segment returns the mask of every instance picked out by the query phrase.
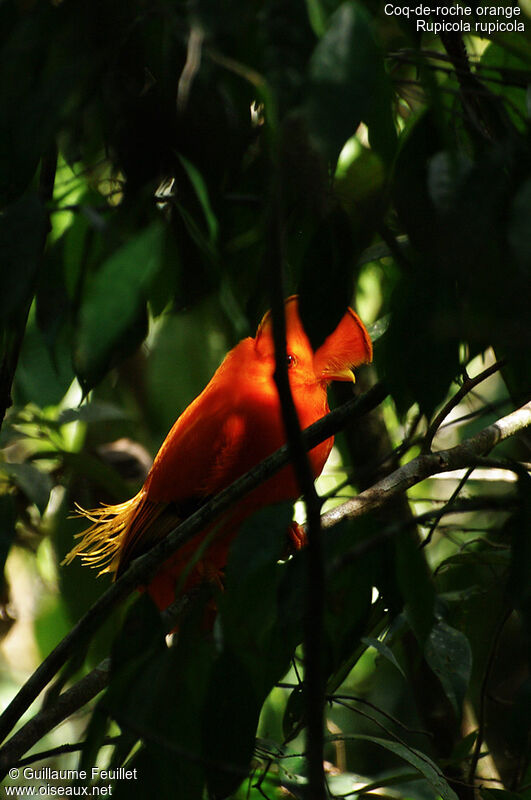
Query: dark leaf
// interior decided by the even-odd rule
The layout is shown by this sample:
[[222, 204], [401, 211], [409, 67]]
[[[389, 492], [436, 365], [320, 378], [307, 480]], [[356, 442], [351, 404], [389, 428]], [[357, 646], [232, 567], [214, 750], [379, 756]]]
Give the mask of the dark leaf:
[[311, 58], [309, 70], [310, 77], [307, 108], [310, 127], [327, 157], [335, 163], [346, 140], [354, 135], [360, 122], [364, 121], [368, 125], [374, 148], [385, 157], [391, 158], [395, 147], [396, 135], [391, 114], [391, 94], [381, 54], [375, 42], [370, 19], [363, 7], [355, 2], [344, 2], [330, 19], [328, 30], [318, 44]]
[[98, 760], [98, 755], [101, 748], [108, 729], [110, 720], [100, 700], [93, 711], [85, 733], [84, 739], [79, 761], [79, 771], [84, 770], [90, 775], [93, 767], [95, 766]]
[[122, 420], [127, 417], [127, 412], [117, 406], [110, 403], [98, 402], [90, 402], [82, 405], [77, 408], [70, 408], [62, 410], [58, 417], [57, 421], [60, 425], [76, 421], [80, 421], [89, 423], [105, 421]]
[[406, 677], [404, 671], [400, 665], [391, 649], [385, 642], [373, 637], [362, 637], [361, 641], [369, 647], [373, 648], [383, 657], [395, 666], [404, 678]]
[[434, 761], [421, 751], [396, 741], [360, 734], [344, 737], [348, 739], [371, 742], [378, 745], [383, 748], [388, 750], [415, 768], [419, 773], [425, 777], [428, 782], [437, 793], [444, 800], [457, 800], [457, 796], [448, 784], [441, 770]]
[[236, 790], [248, 772], [254, 748], [256, 731], [263, 699], [258, 694], [250, 679], [249, 671], [234, 654], [227, 650], [217, 659], [212, 671], [209, 691], [205, 700], [203, 722], [203, 749], [205, 762], [207, 766], [207, 785], [213, 797], [226, 797]]
[[150, 599], [145, 595], [131, 611], [121, 634], [114, 647], [110, 686], [101, 704], [128, 734], [142, 739], [144, 746], [132, 763], [138, 770], [138, 780], [135, 784], [135, 792], [146, 795], [149, 787], [159, 787], [164, 798], [178, 795], [190, 799], [200, 797], [204, 781], [204, 766], [202, 756], [202, 722], [214, 654], [213, 642], [203, 633], [204, 597], [191, 606], [188, 616], [182, 621], [177, 644], [167, 649], [161, 619]]
[[433, 672], [438, 676], [458, 718], [461, 717], [463, 703], [470, 679], [472, 667], [472, 652], [470, 644], [466, 636], [443, 621], [437, 621], [425, 642], [424, 651], [425, 657]]
[[47, 506], [52, 485], [52, 481], [48, 474], [43, 472], [31, 464], [27, 463], [15, 464], [17, 463], [0, 463], [0, 471], [10, 478], [19, 488], [25, 495], [30, 503], [35, 503], [42, 514]]
[[226, 573], [226, 589], [219, 601], [219, 609], [224, 639], [224, 646], [245, 665], [257, 695], [263, 699], [287, 668], [293, 645], [279, 634], [278, 588], [280, 580], [286, 572], [286, 566], [277, 563], [286, 546], [288, 528], [292, 518], [292, 504], [286, 503], [261, 510], [245, 522], [230, 550]]
[[480, 794], [483, 800], [524, 800], [524, 794], [522, 794], [504, 789], [498, 789], [483, 787], [481, 787]]
[[305, 700], [303, 687], [301, 686], [293, 690], [290, 694], [282, 720], [283, 732], [284, 738], [288, 741], [299, 732], [301, 723], [304, 716]]
[[[159, 222], [152, 224], [116, 251], [103, 263], [86, 292], [81, 309], [79, 327], [74, 355], [75, 368], [79, 379], [86, 388], [91, 388], [103, 375], [108, 368], [127, 352], [131, 352], [130, 339], [133, 330], [144, 333], [145, 307], [150, 284], [160, 267], [163, 230]], [[139, 341], [135, 335], [132, 344], [137, 347]]]

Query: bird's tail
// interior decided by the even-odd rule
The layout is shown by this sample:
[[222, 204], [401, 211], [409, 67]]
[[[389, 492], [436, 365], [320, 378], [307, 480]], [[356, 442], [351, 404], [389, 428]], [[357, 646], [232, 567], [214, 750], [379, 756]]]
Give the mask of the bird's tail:
[[62, 565], [69, 564], [79, 555], [83, 564], [95, 568], [99, 568], [99, 575], [107, 572], [116, 573], [120, 564], [124, 544], [133, 522], [137, 519], [145, 497], [145, 491], [142, 490], [129, 500], [120, 504], [112, 505], [104, 505], [99, 508], [91, 510], [85, 510], [76, 504], [79, 515], [89, 520], [92, 524], [85, 530], [76, 535], [80, 540], [62, 561]]

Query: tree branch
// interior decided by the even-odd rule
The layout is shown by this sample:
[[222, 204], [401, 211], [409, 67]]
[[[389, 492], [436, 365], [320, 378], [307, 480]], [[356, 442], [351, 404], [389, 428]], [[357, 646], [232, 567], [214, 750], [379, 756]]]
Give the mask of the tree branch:
[[19, 761], [22, 755], [26, 752], [48, 732], [91, 700], [107, 686], [109, 675], [110, 659], [106, 658], [94, 669], [56, 699], [54, 703], [41, 710], [16, 732], [2, 749], [0, 760], [0, 781], [4, 777], [8, 770]]
[[480, 431], [476, 435], [449, 449], [418, 456], [354, 498], [324, 514], [322, 518], [322, 526], [327, 528], [346, 518], [355, 518], [383, 505], [416, 484], [435, 474], [468, 467], [479, 456], [487, 455], [495, 445], [531, 425], [531, 401], [520, 408]]
[[[528, 403], [455, 447], [426, 456], [419, 456], [355, 498], [322, 516], [323, 527], [329, 528], [343, 519], [357, 517], [383, 504], [416, 483], [439, 472], [475, 465], [488, 464], [482, 456], [498, 443], [531, 425], [531, 403]], [[105, 686], [107, 665], [103, 662], [58, 699], [59, 708], [52, 707], [40, 712], [13, 736], [0, 751], [0, 769], [5, 770], [17, 763], [20, 756], [36, 743], [44, 734], [95, 696]], [[317, 442], [329, 436], [331, 430], [336, 430], [340, 420], [346, 418], [347, 410], [355, 409], [359, 415], [370, 409], [381, 396], [383, 389], [379, 386], [358, 400], [346, 404], [302, 433], [308, 450]], [[48, 673], [44, 685], [53, 677], [55, 660], [47, 666], [53, 652], [35, 673], [12, 703], [12, 713], [22, 714], [21, 703], [37, 689], [33, 699], [40, 690], [38, 686]], [[68, 647], [62, 663], [84, 636], [70, 637], [83, 622], [93, 616], [100, 601], [113, 592], [114, 586], [107, 591], [56, 649]], [[480, 497], [451, 505], [447, 513], [460, 513], [484, 507], [484, 501]], [[162, 614], [167, 630], [174, 626], [176, 617], [181, 611], [187, 597], [178, 600]], [[375, 546], [380, 542], [371, 538], [370, 542], [362, 542], [345, 556], [349, 559], [358, 557], [371, 547]], [[286, 445], [262, 463], [274, 462], [279, 468], [287, 462]], [[520, 473], [520, 465], [509, 461], [495, 459], [488, 462], [489, 466], [502, 466]], [[441, 514], [438, 508], [412, 519], [413, 525]], [[134, 562], [135, 577], [140, 566], [151, 565], [150, 552]], [[395, 535], [404, 525], [394, 525], [385, 530], [385, 538]], [[247, 483], [256, 472], [256, 468], [244, 477]], [[183, 525], [171, 534], [175, 542]], [[116, 585], [127, 578], [129, 569]], [[232, 485], [237, 488], [241, 480]]]
[[438, 413], [429, 426], [424, 438], [422, 449], [422, 453], [430, 453], [432, 442], [439, 428], [450, 412], [458, 405], [460, 401], [480, 383], [500, 370], [506, 364], [505, 360], [500, 360], [495, 363], [473, 378], [467, 377], [458, 391], [449, 400]]
[[[191, 539], [210, 522], [234, 503], [285, 466], [289, 460], [288, 446], [285, 445], [213, 498], [172, 531], [167, 537], [148, 552], [131, 563], [127, 570], [93, 605], [42, 663], [19, 691], [0, 717], [0, 740], [4, 739], [22, 715], [57, 672], [83, 642], [87, 640], [105, 621], [110, 611], [119, 604], [136, 588], [147, 583], [166, 559], [182, 545]], [[363, 415], [381, 402], [387, 393], [381, 383], [365, 395], [342, 406], [308, 428], [303, 434], [306, 447], [310, 449], [340, 430], [348, 419]]]
[[[47, 733], [93, 699], [108, 685], [111, 663], [110, 658], [105, 658], [93, 670], [56, 698], [53, 703], [43, 708], [16, 732], [2, 748], [0, 756], [0, 781], [11, 767], [15, 766], [19, 767], [21, 756], [31, 748]], [[174, 628], [177, 620], [188, 603], [192, 593], [179, 598], [161, 613], [162, 620], [165, 630], [169, 632]]]

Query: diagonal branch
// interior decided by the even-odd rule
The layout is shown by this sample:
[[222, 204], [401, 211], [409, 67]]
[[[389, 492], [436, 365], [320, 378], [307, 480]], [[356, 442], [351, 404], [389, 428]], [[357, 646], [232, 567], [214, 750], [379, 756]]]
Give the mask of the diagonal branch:
[[528, 403], [480, 431], [476, 435], [449, 449], [429, 454], [422, 454], [347, 502], [323, 515], [322, 522], [324, 528], [330, 527], [346, 517], [352, 519], [379, 507], [416, 484], [435, 474], [468, 467], [476, 462], [477, 457], [486, 455], [500, 442], [531, 425], [531, 402]]
[[[474, 436], [453, 448], [426, 456], [419, 456], [361, 494], [322, 516], [323, 527], [329, 528], [343, 519], [357, 517], [382, 505], [411, 486], [437, 473], [484, 463], [482, 456], [497, 444], [531, 425], [531, 402], [484, 429]], [[53, 713], [40, 712], [6, 743], [0, 752], [0, 768], [4, 770], [16, 764], [21, 755], [55, 725]], [[102, 688], [106, 681], [103, 664], [96, 668], [97, 674], [91, 673], [61, 696], [61, 720], [76, 711]], [[356, 409], [358, 414], [364, 412], [379, 399], [383, 391], [381, 387], [377, 387], [363, 397], [362, 409], [359, 401], [346, 404], [303, 433], [306, 445], [310, 449], [318, 440], [318, 435], [327, 438], [334, 424], [336, 430], [340, 419], [344, 420], [347, 407]], [[450, 508], [451, 513], [474, 509], [486, 501], [474, 498], [461, 505], [457, 504]], [[377, 543], [374, 539], [369, 542], [362, 542], [347, 555], [349, 559], [358, 557]], [[174, 614], [180, 610], [180, 601], [176, 601], [175, 609], [169, 608], [163, 615], [170, 629], [174, 623]], [[148, 562], [151, 552], [136, 561], [115, 586], [125, 581], [131, 569]], [[264, 462], [278, 462], [280, 468], [286, 461], [279, 460], [287, 453], [286, 446]], [[491, 463], [520, 471], [519, 465], [497, 461]], [[385, 537], [395, 535], [403, 526], [392, 526], [385, 533]], [[82, 639], [69, 640], [70, 633], [58, 648], [68, 639], [71, 643], [67, 656]], [[12, 704], [14, 712], [21, 714], [18, 694]], [[31, 685], [29, 691], [35, 691], [37, 671], [26, 686]], [[97, 602], [76, 627], [94, 614]], [[427, 512], [413, 522], [430, 518], [435, 512]], [[47, 666], [48, 677], [45, 682], [53, 677], [54, 670]], [[175, 542], [180, 528], [171, 534]], [[45, 667], [51, 656], [40, 666]], [[103, 597], [112, 592], [113, 586]]]
[[[281, 469], [289, 460], [289, 448], [285, 445], [213, 498], [183, 522], [162, 541], [144, 555], [134, 561], [123, 575], [102, 595], [41, 664], [7, 707], [0, 718], [0, 741], [4, 739], [22, 715], [54, 676], [78, 648], [84, 642], [105, 622], [110, 611], [119, 604], [137, 587], [148, 583], [162, 563], [174, 552], [230, 506]], [[311, 449], [341, 429], [347, 420], [364, 414], [383, 401], [387, 393], [381, 384], [360, 398], [345, 404], [311, 426], [304, 433], [306, 449]]]
[[[23, 755], [51, 730], [87, 704], [105, 688], [109, 681], [111, 662], [111, 658], [105, 658], [92, 670], [59, 696], [53, 703], [44, 707], [18, 730], [2, 748], [0, 760], [0, 781], [8, 770], [15, 766], [20, 769], [21, 764], [20, 760]], [[161, 613], [162, 620], [165, 630], [169, 633], [175, 626], [177, 620], [190, 599], [189, 594], [179, 598]]]
[[470, 392], [480, 383], [500, 370], [506, 364], [505, 360], [499, 360], [490, 366], [473, 378], [467, 377], [458, 391], [452, 396], [435, 417], [429, 426], [425, 436], [422, 448], [422, 453], [430, 453], [432, 442], [440, 427], [449, 414], [461, 401]]

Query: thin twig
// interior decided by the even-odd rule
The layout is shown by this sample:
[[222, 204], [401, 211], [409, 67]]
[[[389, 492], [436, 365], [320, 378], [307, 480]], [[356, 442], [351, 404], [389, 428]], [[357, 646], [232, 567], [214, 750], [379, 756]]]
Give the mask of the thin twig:
[[446, 504], [442, 507], [436, 515], [430, 527], [430, 529], [426, 537], [422, 542], [420, 546], [425, 547], [430, 543], [434, 535], [436, 529], [443, 516], [447, 513], [447, 511], [452, 505], [466, 484], [476, 467], [471, 467], [465, 471], [464, 475], [460, 480]]
[[435, 417], [429, 426], [424, 439], [424, 442], [421, 453], [430, 453], [432, 442], [438, 430], [442, 423], [455, 406], [457, 406], [463, 398], [479, 384], [498, 371], [505, 364], [505, 360], [500, 360], [495, 363], [473, 378], [467, 378], [463, 383], [459, 390], [452, 396]]
[[[531, 424], [531, 402], [494, 423], [450, 450], [419, 457], [400, 468], [377, 484], [346, 503], [323, 516], [323, 523], [327, 528], [346, 517], [357, 516], [383, 504], [412, 485], [435, 473], [484, 461], [480, 453], [488, 452], [493, 446]], [[117, 583], [108, 590], [42, 664], [12, 702], [4, 714], [3, 722], [6, 727], [12, 719], [17, 720], [45, 685], [76, 648], [104, 619], [108, 609], [135, 586], [141, 584], [151, 570], [156, 569], [160, 561], [153, 558], [154, 550], [137, 560]], [[447, 512], [458, 513], [483, 507], [492, 507], [493, 499], [485, 498], [472, 498], [455, 504]], [[367, 551], [381, 542], [381, 537], [374, 537], [366, 542], [361, 542], [344, 557], [357, 559]], [[319, 436], [326, 439], [330, 434], [330, 419], [326, 418], [313, 425], [309, 433], [320, 431]], [[185, 533], [191, 536], [190, 530], [196, 530], [184, 525], [171, 534], [174, 543], [179, 541], [180, 532], [185, 527]], [[285, 446], [274, 458], [279, 468], [287, 459]], [[381, 533], [387, 537], [395, 535], [403, 526], [392, 526]], [[0, 763], [3, 767], [8, 763], [4, 756], [10, 747], [11, 739], [1, 751]], [[373, 403], [380, 395], [372, 390], [365, 397], [364, 410], [366, 410], [369, 394]], [[412, 525], [433, 516], [432, 510], [413, 520]], [[305, 432], [305, 439], [309, 449], [316, 444]], [[522, 467], [503, 460], [504, 467], [510, 465], [517, 471]], [[501, 463], [499, 459], [488, 459], [491, 465]], [[505, 497], [501, 509], [507, 508], [507, 501]], [[205, 521], [202, 517], [199, 528], [204, 527]], [[344, 565], [339, 563], [333, 566], [339, 569]], [[116, 592], [119, 585], [126, 588]], [[332, 422], [337, 423], [333, 412]], [[165, 550], [162, 560], [168, 557]], [[131, 572], [133, 578], [126, 581]], [[246, 476], [247, 485], [251, 478]], [[344, 407], [338, 410], [344, 414]]]
[[[213, 498], [173, 530], [164, 540], [132, 563], [127, 570], [93, 605], [42, 663], [19, 691], [0, 717], [0, 740], [3, 740], [22, 715], [57, 672], [83, 642], [87, 640], [106, 620], [110, 611], [119, 604], [137, 587], [146, 584], [165, 560], [176, 550], [200, 531], [217, 516], [246, 494], [277, 472], [289, 461], [288, 449], [285, 445]], [[347, 420], [366, 413], [381, 402], [387, 394], [383, 385], [378, 385], [361, 397], [348, 402], [311, 426], [303, 433], [307, 448], [311, 449], [341, 429]]]
[[[19, 760], [21, 756], [37, 743], [47, 733], [90, 701], [106, 687], [109, 681], [111, 662], [107, 657], [91, 671], [65, 692], [54, 699], [53, 704], [47, 705], [16, 732], [2, 748], [1, 763], [5, 771], [20, 764]], [[165, 631], [171, 631], [187, 605], [193, 592], [178, 598], [160, 614]]]
[[435, 474], [469, 467], [477, 458], [488, 454], [493, 447], [500, 442], [531, 425], [531, 402], [528, 403], [483, 429], [474, 436], [449, 449], [418, 456], [355, 497], [324, 514], [322, 518], [322, 524], [325, 529], [346, 518], [355, 518], [383, 505], [394, 497]]
[[58, 697], [53, 704], [48, 706], [39, 712], [14, 734], [2, 750], [1, 763], [1, 780], [9, 769], [17, 764], [22, 755], [47, 733], [77, 710], [86, 704], [104, 689], [108, 682], [110, 659], [107, 658], [88, 674]]
[[477, 766], [480, 758], [484, 735], [486, 716], [486, 708], [487, 686], [491, 675], [493, 664], [497, 654], [502, 632], [513, 609], [505, 609], [498, 624], [490, 649], [486, 666], [481, 685], [480, 694], [480, 705], [478, 723], [478, 731], [471, 757], [468, 775], [467, 777], [468, 783], [473, 784], [475, 778]]
[[327, 700], [331, 702], [336, 702], [344, 704], [346, 708], [356, 712], [358, 710], [351, 705], [348, 705], [348, 701], [358, 702], [367, 706], [383, 716], [391, 722], [395, 724], [407, 733], [420, 735], [433, 738], [433, 734], [429, 731], [410, 728], [403, 723], [398, 719], [365, 698], [353, 695], [340, 693], [338, 694], [327, 695]]
[[[408, 529], [422, 525], [440, 511], [432, 510], [399, 522], [391, 524], [381, 529], [377, 534], [362, 540], [351, 549], [347, 551], [340, 557], [333, 561], [329, 568], [329, 574], [339, 571], [349, 564], [356, 561], [369, 552], [378, 548], [382, 543], [399, 535]], [[446, 510], [445, 514], [458, 514], [481, 510], [489, 510], [506, 513], [513, 509], [507, 497], [501, 498], [497, 497], [483, 498], [477, 497], [461, 501]], [[435, 575], [443, 564], [436, 568]]]

